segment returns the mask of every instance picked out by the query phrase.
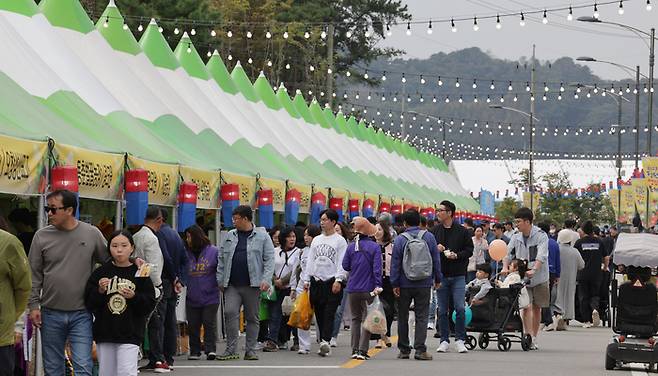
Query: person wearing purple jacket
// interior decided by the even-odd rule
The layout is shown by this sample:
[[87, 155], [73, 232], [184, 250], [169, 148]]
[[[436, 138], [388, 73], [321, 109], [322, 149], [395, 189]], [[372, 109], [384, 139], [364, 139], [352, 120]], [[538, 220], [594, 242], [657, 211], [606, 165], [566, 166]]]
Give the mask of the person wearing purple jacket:
[[348, 300], [352, 314], [351, 338], [352, 354], [352, 359], [366, 360], [371, 333], [362, 327], [362, 322], [366, 319], [367, 307], [374, 300], [374, 296], [382, 292], [382, 264], [381, 249], [374, 239], [377, 228], [364, 217], [354, 217], [352, 222], [357, 236], [348, 246], [342, 262], [343, 269], [349, 273], [347, 286]]
[[[395, 238], [391, 263], [391, 284], [393, 288], [394, 295], [399, 298], [398, 311], [398, 329], [399, 337], [398, 341], [399, 359], [409, 359], [411, 350], [409, 339], [409, 324], [408, 320], [410, 307], [412, 300], [414, 304], [415, 324], [414, 347], [415, 351], [414, 358], [418, 360], [432, 360], [432, 355], [427, 352], [426, 342], [431, 288], [439, 289], [442, 278], [440, 258], [437, 248], [437, 243], [433, 234], [425, 231], [421, 238], [427, 243], [433, 263], [432, 275], [424, 280], [412, 281], [406, 277], [403, 268], [403, 258], [407, 240], [406, 236], [399, 236]], [[411, 209], [403, 212], [403, 220], [406, 233], [416, 237], [420, 231], [420, 215], [418, 211]]]
[[200, 331], [202, 325], [204, 329], [204, 351], [208, 360], [214, 360], [216, 356], [217, 312], [219, 305], [219, 289], [216, 277], [218, 260], [218, 249], [213, 246], [201, 227], [195, 224], [185, 230], [186, 241], [187, 245], [188, 269], [186, 304], [186, 314], [188, 323], [190, 351], [189, 360], [198, 360], [201, 356]]

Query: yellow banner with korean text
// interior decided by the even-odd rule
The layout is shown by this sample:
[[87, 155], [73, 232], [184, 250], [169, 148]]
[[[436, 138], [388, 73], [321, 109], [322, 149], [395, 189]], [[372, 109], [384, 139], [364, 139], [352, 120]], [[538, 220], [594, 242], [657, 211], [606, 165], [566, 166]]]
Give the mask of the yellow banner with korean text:
[[608, 192], [611, 205], [615, 214], [615, 218], [617, 218], [617, 220], [621, 222], [620, 219], [621, 204], [620, 199], [620, 193], [618, 189], [610, 189]]
[[633, 212], [637, 207], [637, 211], [642, 219], [646, 218], [646, 209], [648, 197], [648, 183], [647, 179], [643, 178], [637, 178], [635, 179], [631, 179], [631, 185], [634, 195], [634, 205]]
[[299, 210], [299, 213], [304, 213], [306, 214], [310, 212], [310, 207], [311, 203], [310, 202], [312, 189], [311, 185], [296, 183], [297, 182], [288, 181], [288, 190], [295, 189], [301, 193], [301, 198]]
[[47, 179], [45, 158], [48, 147], [48, 143], [44, 141], [31, 141], [5, 136], [0, 136], [0, 192], [29, 195], [43, 193], [47, 184]]
[[634, 215], [635, 211], [635, 192], [634, 188], [630, 185], [623, 185], [621, 188], [621, 208], [620, 221], [623, 222], [630, 223]]
[[54, 153], [58, 165], [76, 166], [77, 168], [79, 191], [81, 197], [103, 200], [118, 200], [122, 199], [123, 189], [123, 177], [125, 154], [117, 154], [93, 151], [77, 147], [60, 144], [55, 144]]
[[285, 181], [284, 181], [262, 177], [258, 179], [259, 187], [262, 189], [271, 189], [273, 194], [272, 203], [274, 212], [283, 212], [285, 204], [286, 185]]
[[204, 209], [215, 209], [219, 208], [220, 176], [220, 172], [218, 171], [203, 170], [180, 165], [180, 174], [184, 182], [191, 182], [197, 184], [197, 208]]
[[256, 178], [252, 176], [248, 176], [242, 175], [221, 171], [221, 177], [222, 183], [226, 182], [227, 183], [238, 184], [240, 187], [240, 204], [252, 206], [255, 201], [256, 183]]
[[644, 171], [645, 177], [647, 180], [647, 185], [653, 192], [658, 192], [658, 157], [645, 157], [642, 161], [642, 166]]
[[147, 171], [148, 175], [148, 200], [150, 204], [169, 206], [176, 206], [179, 178], [180, 165], [174, 164], [166, 164], [147, 161], [130, 155], [128, 157], [128, 169], [142, 169]]

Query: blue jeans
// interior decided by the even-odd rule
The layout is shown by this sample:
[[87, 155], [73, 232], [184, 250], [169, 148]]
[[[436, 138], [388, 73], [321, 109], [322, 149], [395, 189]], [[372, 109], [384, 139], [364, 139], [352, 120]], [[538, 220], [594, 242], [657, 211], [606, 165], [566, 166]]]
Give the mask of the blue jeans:
[[62, 311], [42, 308], [42, 319], [41, 334], [43, 354], [43, 363], [46, 376], [60, 376], [65, 374], [65, 359], [64, 352], [66, 340], [70, 342], [72, 353], [72, 360], [75, 376], [91, 376], [93, 367], [92, 352], [92, 315], [87, 310], [69, 311]]
[[428, 318], [428, 323], [430, 323], [433, 325], [437, 324], [436, 323], [436, 317], [438, 300], [437, 293], [439, 291], [432, 288], [431, 294], [429, 311]]
[[270, 316], [268, 327], [268, 334], [267, 338], [271, 341], [278, 345], [279, 343], [279, 334], [281, 327], [283, 315], [282, 310], [282, 303], [285, 297], [290, 295], [291, 289], [287, 288], [282, 290], [276, 288], [277, 296], [277, 301], [270, 301], [267, 303]]
[[337, 338], [341, 328], [342, 324], [343, 317], [344, 311], [346, 307], [348, 294], [344, 293], [342, 297], [341, 302], [336, 312], [334, 321], [332, 334], [332, 338]]
[[441, 282], [441, 286], [438, 291], [439, 313], [439, 324], [441, 337], [441, 341], [449, 342], [450, 329], [449, 322], [452, 318], [449, 309], [450, 296], [452, 296], [454, 307], [456, 314], [455, 332], [457, 340], [465, 340], [466, 335], [465, 328], [465, 280], [464, 276], [457, 276], [455, 277], [445, 277]]

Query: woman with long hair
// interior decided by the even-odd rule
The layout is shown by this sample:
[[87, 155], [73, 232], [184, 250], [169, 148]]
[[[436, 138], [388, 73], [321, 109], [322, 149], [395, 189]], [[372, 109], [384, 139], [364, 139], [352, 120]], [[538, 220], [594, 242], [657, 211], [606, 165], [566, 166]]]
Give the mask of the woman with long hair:
[[291, 290], [290, 283], [293, 272], [299, 262], [299, 257], [300, 251], [296, 246], [296, 236], [294, 227], [290, 226], [286, 226], [281, 229], [279, 233], [279, 241], [280, 247], [275, 248], [275, 252], [273, 284], [276, 292], [276, 300], [268, 301], [268, 308], [270, 315], [267, 340], [263, 348], [263, 352], [274, 352], [278, 351], [280, 347], [285, 347], [285, 343], [289, 338], [289, 327], [285, 325], [286, 332], [284, 338], [286, 340], [279, 343], [279, 334], [282, 324], [282, 303], [285, 297], [290, 295]]
[[467, 283], [475, 279], [476, 269], [476, 265], [486, 263], [486, 255], [488, 251], [488, 243], [484, 235], [482, 226], [478, 225], [474, 231], [474, 235], [472, 239], [474, 247], [472, 256], [469, 259], [467, 270]]
[[188, 281], [186, 299], [186, 316], [188, 321], [190, 350], [189, 360], [198, 360], [201, 356], [200, 330], [203, 325], [204, 331], [204, 352], [208, 360], [215, 360], [216, 354], [217, 312], [219, 305], [219, 289], [216, 277], [217, 271], [218, 249], [212, 245], [202, 228], [195, 224], [185, 229], [185, 239], [188, 261]]
[[395, 315], [395, 296], [393, 292], [393, 288], [390, 281], [390, 270], [393, 247], [393, 240], [391, 232], [390, 225], [385, 221], [380, 220], [376, 226], [377, 231], [374, 236], [381, 249], [382, 267], [382, 286], [383, 290], [380, 295], [387, 321], [387, 333], [381, 339], [376, 346], [377, 348], [388, 347], [392, 346], [390, 338], [391, 336], [391, 328]]

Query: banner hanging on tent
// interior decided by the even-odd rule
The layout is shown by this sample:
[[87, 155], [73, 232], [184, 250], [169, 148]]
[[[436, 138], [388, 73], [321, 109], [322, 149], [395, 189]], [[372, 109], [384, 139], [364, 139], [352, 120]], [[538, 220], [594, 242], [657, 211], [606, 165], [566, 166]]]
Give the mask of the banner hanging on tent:
[[647, 179], [643, 178], [637, 178], [635, 179], [631, 179], [631, 186], [633, 190], [634, 194], [634, 205], [635, 205], [633, 209], [637, 208], [637, 211], [642, 219], [646, 218], [646, 209], [648, 196], [648, 192]]
[[128, 169], [142, 169], [147, 171], [148, 175], [148, 180], [149, 204], [168, 206], [175, 206], [177, 199], [179, 179], [179, 165], [158, 163], [145, 160], [128, 155]]
[[610, 189], [608, 193], [609, 193], [610, 202], [612, 207], [615, 214], [615, 219], [616, 217], [619, 222], [620, 220], [620, 201], [619, 190], [617, 189]]
[[36, 194], [45, 192], [46, 182], [45, 156], [47, 151], [47, 142], [28, 141], [5, 136], [0, 136], [0, 192], [19, 194]]
[[196, 208], [205, 209], [219, 209], [220, 175], [219, 171], [214, 171], [202, 170], [180, 165], [180, 173], [184, 182], [191, 182], [197, 185], [197, 199]]
[[239, 199], [241, 205], [247, 205], [251, 206], [255, 199], [256, 191], [256, 177], [240, 175], [222, 171], [221, 174], [223, 180], [227, 183], [234, 183], [240, 185], [240, 195]]
[[349, 194], [350, 193], [346, 190], [338, 188], [333, 188], [333, 186], [330, 190], [330, 197], [333, 198], [342, 198], [342, 204], [341, 208], [343, 212], [343, 213], [347, 213], [347, 205]]
[[57, 161], [59, 165], [69, 165], [76, 166], [78, 171], [79, 191], [80, 197], [92, 198], [102, 200], [119, 200], [122, 198], [123, 186], [124, 154], [118, 154], [99, 152], [61, 144], [55, 144], [54, 153]]
[[622, 222], [630, 223], [634, 215], [635, 211], [635, 192], [632, 186], [628, 185], [623, 185], [621, 191], [621, 215], [620, 217]]
[[282, 181], [268, 178], [263, 178], [259, 178], [260, 189], [272, 189], [272, 203], [271, 203], [274, 212], [283, 212], [284, 210], [285, 203], [286, 185], [285, 181]]
[[301, 194], [301, 199], [299, 207], [299, 213], [303, 213], [308, 214], [310, 210], [311, 202], [311, 185], [296, 183], [297, 182], [288, 181], [288, 188], [298, 190]]
[[658, 192], [658, 157], [645, 157], [642, 161], [642, 165], [645, 175], [645, 179], [647, 179], [647, 184], [650, 189], [655, 192]]

